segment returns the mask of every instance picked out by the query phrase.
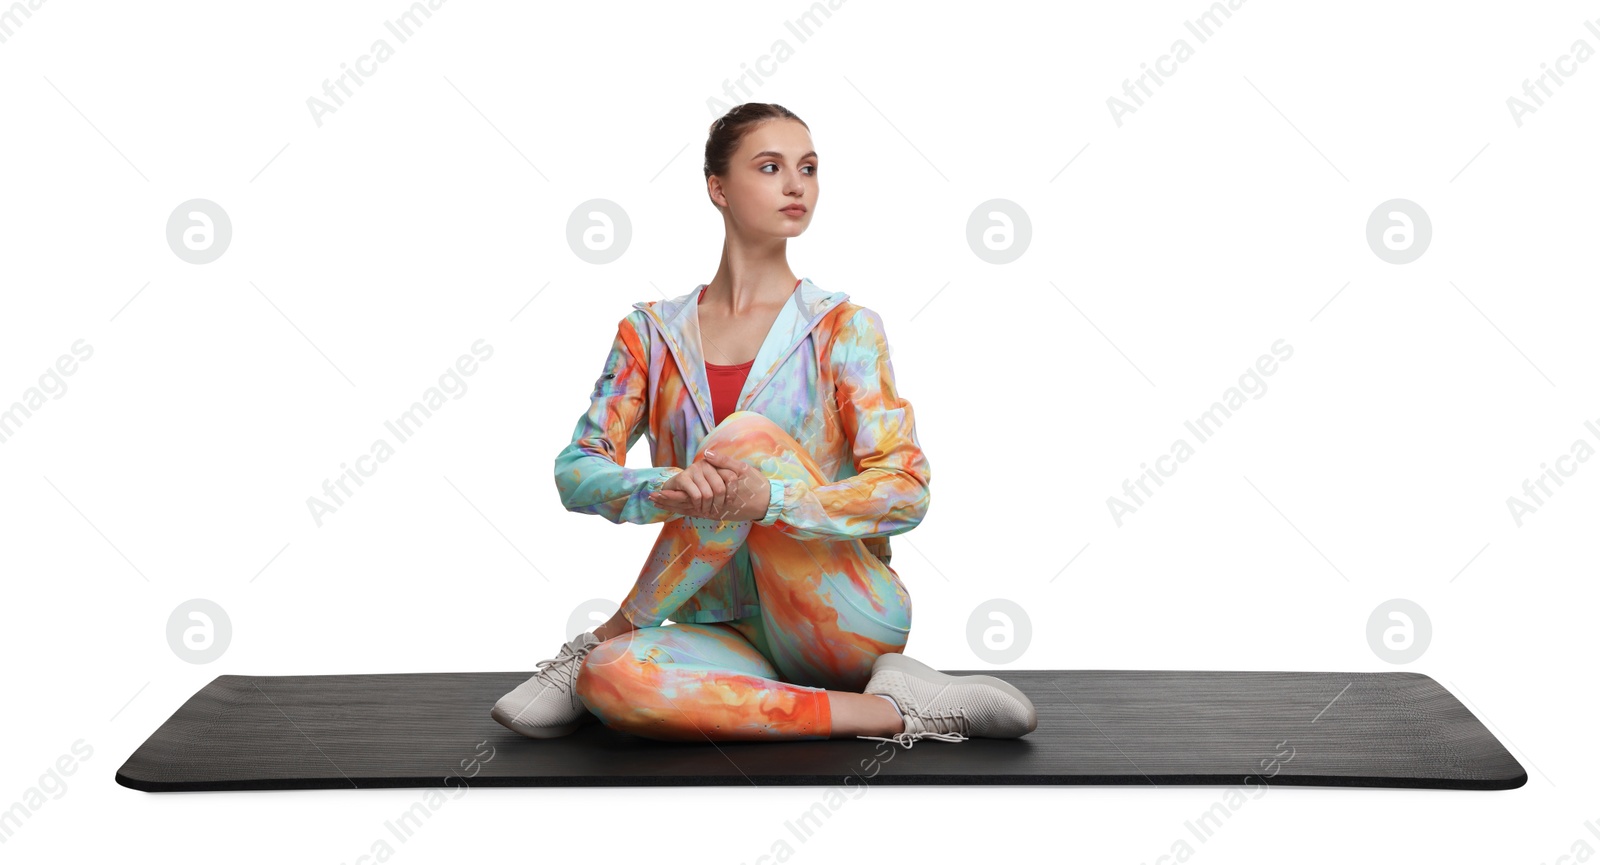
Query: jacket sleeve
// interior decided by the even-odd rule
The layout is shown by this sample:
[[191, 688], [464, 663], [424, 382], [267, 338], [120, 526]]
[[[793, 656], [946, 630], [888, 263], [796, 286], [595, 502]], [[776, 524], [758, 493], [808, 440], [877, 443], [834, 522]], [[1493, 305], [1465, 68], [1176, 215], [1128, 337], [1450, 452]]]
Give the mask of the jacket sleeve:
[[843, 325], [833, 341], [828, 360], [835, 374], [834, 394], [845, 435], [852, 444], [856, 475], [822, 486], [791, 478], [769, 480], [772, 498], [767, 517], [760, 522], [795, 538], [844, 540], [896, 535], [911, 530], [922, 520], [930, 504], [931, 467], [917, 440], [912, 405], [898, 395], [881, 317], [863, 306]]
[[554, 476], [562, 504], [569, 511], [599, 515], [614, 523], [657, 524], [682, 515], [653, 505], [646, 496], [682, 468], [672, 467], [626, 468], [626, 453], [644, 432], [648, 411], [648, 361], [634, 318], [640, 312], [621, 320], [601, 375], [591, 392], [589, 409], [578, 419], [569, 444], [555, 457]]

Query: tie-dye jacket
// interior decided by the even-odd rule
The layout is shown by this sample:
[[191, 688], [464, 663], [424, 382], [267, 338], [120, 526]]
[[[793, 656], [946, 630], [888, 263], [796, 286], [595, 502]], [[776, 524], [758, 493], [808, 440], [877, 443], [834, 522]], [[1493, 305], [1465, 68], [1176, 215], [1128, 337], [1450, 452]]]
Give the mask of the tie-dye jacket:
[[[911, 530], [929, 509], [931, 470], [915, 433], [913, 406], [897, 393], [885, 330], [878, 314], [803, 279], [772, 325], [754, 361], [735, 410], [752, 410], [770, 419], [805, 447], [832, 483], [820, 485], [770, 478], [769, 509], [760, 522], [799, 539], [859, 540], [887, 566], [890, 559], [889, 536]], [[669, 300], [641, 302], [621, 322], [587, 409], [554, 464], [555, 482], [566, 510], [603, 516], [614, 523], [659, 523], [682, 515], [652, 504], [646, 495], [685, 467], [715, 423], [701, 348], [697, 288]], [[667, 618], [681, 622], [719, 622], [758, 614], [759, 605], [746, 547]], [[626, 468], [626, 454], [640, 435], [648, 435], [653, 467]]]

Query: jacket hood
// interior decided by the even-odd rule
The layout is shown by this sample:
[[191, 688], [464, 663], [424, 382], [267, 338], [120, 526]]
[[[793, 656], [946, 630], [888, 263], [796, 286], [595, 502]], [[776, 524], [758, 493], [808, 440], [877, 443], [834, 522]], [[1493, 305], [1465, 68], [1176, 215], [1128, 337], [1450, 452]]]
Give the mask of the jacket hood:
[[[816, 285], [807, 278], [803, 278], [774, 321], [754, 361], [739, 398], [736, 410], [745, 408], [773, 376], [791, 353], [809, 334], [826, 313], [846, 301], [850, 295], [844, 292], [830, 292]], [[705, 370], [698, 312], [698, 294], [705, 284], [699, 284], [683, 295], [658, 301], [643, 301], [633, 304], [633, 308], [644, 312], [655, 329], [666, 342], [693, 397], [707, 433], [715, 426], [709, 383]]]

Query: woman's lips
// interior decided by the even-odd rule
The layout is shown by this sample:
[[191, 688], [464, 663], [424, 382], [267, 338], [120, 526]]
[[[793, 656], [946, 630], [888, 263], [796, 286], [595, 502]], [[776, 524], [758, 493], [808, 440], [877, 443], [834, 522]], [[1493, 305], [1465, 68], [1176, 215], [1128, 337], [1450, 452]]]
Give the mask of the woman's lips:
[[807, 210], [803, 206], [790, 206], [779, 211], [792, 216], [803, 216]]

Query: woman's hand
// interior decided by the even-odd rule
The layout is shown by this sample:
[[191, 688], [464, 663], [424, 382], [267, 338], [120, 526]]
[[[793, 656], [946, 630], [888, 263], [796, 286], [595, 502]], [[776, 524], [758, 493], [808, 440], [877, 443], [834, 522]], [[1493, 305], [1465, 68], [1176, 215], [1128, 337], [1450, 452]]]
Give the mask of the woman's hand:
[[726, 521], [759, 520], [765, 516], [769, 501], [770, 485], [766, 477], [752, 466], [740, 460], [726, 457], [708, 450], [703, 458], [668, 479], [660, 490], [649, 495], [648, 499], [659, 507], [688, 516]]

